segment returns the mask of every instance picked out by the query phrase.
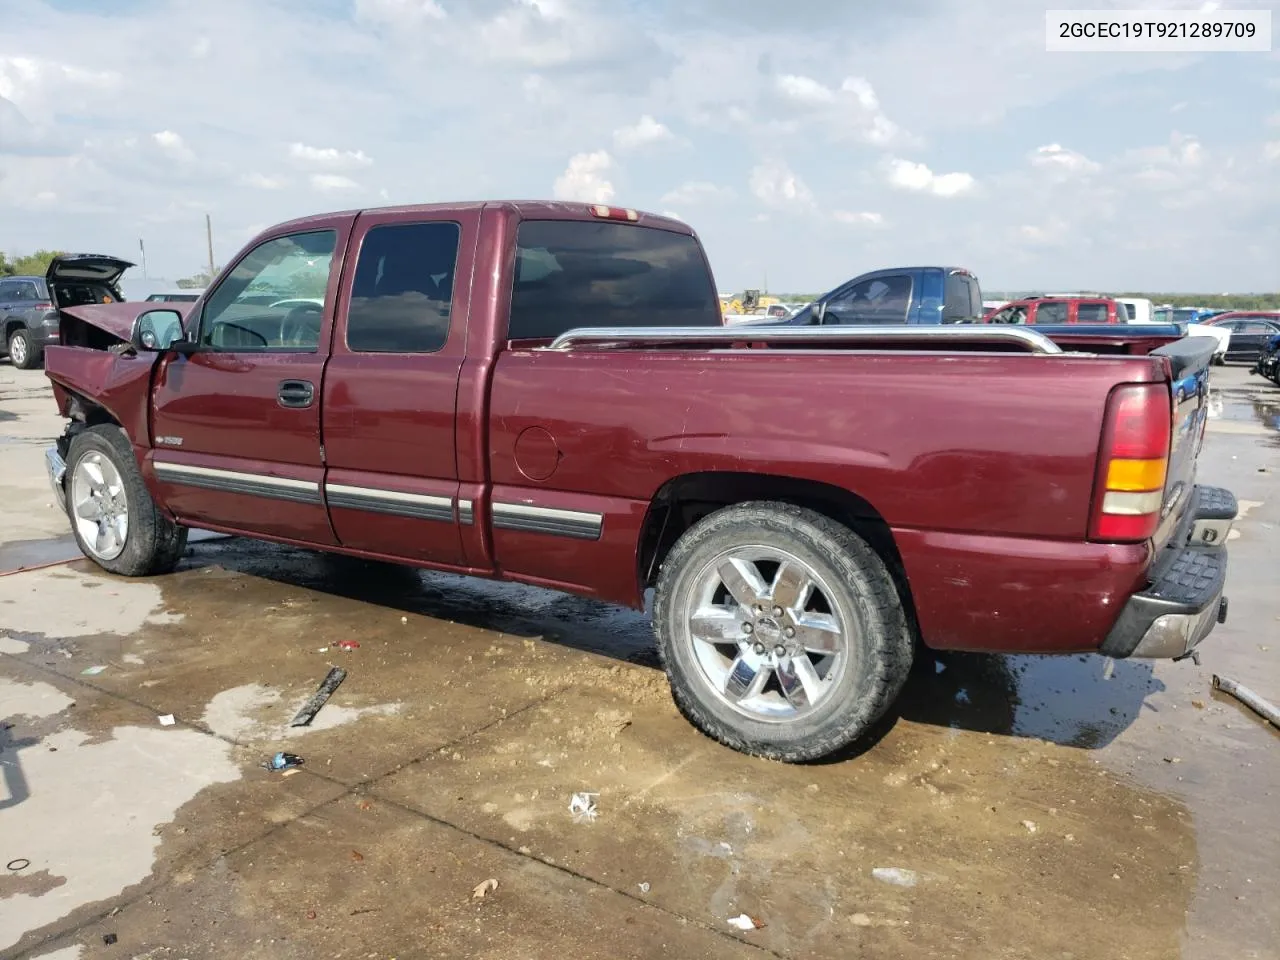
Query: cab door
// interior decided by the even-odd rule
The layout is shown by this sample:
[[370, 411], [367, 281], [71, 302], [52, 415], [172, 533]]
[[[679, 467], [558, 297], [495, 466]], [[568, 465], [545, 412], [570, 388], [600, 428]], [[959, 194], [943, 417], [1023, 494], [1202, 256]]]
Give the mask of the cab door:
[[355, 268], [349, 270], [339, 297], [340, 317], [324, 382], [322, 413], [327, 471], [324, 488], [333, 529], [340, 545], [386, 556], [446, 565], [464, 564], [460, 523], [471, 523], [471, 503], [460, 502], [455, 430], [459, 378], [466, 351], [466, 334], [480, 207], [436, 214], [424, 210], [360, 214], [350, 246]]
[[320, 431], [320, 397], [342, 261], [354, 215], [317, 220], [305, 227], [269, 237], [252, 246], [205, 296], [189, 322], [187, 334], [197, 347], [189, 356], [169, 352], [161, 359], [153, 392], [153, 445], [151, 465], [161, 498], [181, 521], [318, 544], [335, 544], [322, 494], [324, 468]]

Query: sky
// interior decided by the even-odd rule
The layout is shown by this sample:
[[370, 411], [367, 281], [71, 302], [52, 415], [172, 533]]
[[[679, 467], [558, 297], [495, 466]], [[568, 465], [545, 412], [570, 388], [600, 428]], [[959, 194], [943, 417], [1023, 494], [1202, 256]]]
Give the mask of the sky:
[[[144, 238], [151, 278], [187, 277], [207, 264], [204, 214], [212, 217], [215, 258], [222, 265], [259, 231], [284, 219], [331, 210], [449, 200], [551, 198], [610, 203], [678, 216], [699, 231], [721, 290], [820, 291], [867, 270], [910, 263], [970, 267], [988, 290], [1065, 289], [1227, 293], [1280, 291], [1280, 0], [1220, 4], [1272, 10], [1276, 40], [1270, 53], [1146, 54], [1045, 52], [1045, 5], [1013, 0], [256, 0], [0, 0], [0, 249], [13, 255], [43, 247], [137, 258]], [[1178, 0], [1089, 0], [1085, 8], [1201, 9]]]

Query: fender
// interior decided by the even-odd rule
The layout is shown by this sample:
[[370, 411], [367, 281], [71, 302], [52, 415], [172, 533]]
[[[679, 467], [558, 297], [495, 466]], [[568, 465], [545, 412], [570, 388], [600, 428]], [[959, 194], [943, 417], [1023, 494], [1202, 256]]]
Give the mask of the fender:
[[115, 352], [78, 347], [50, 346], [45, 352], [45, 373], [52, 383], [60, 414], [64, 417], [91, 422], [90, 411], [83, 408], [85, 402], [101, 408], [125, 430], [141, 461], [143, 452], [151, 448], [149, 411], [152, 373], [161, 355], [152, 351], [124, 357]]

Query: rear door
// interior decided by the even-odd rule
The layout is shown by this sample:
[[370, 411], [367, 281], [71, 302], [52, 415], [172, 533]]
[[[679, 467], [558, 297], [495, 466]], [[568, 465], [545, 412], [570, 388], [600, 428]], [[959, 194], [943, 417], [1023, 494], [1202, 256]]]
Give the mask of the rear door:
[[1247, 360], [1256, 358], [1265, 347], [1270, 338], [1277, 331], [1265, 321], [1256, 319], [1243, 319], [1230, 322], [1231, 338], [1228, 347], [1227, 358]]
[[434, 215], [425, 211], [363, 214], [356, 223], [351, 249], [354, 262], [339, 294], [340, 316], [325, 377], [322, 410], [327, 469], [325, 491], [334, 532], [343, 546], [391, 556], [454, 565], [463, 563], [459, 521], [470, 505], [460, 505], [455, 430], [459, 375], [464, 358], [472, 272], [480, 214], [478, 208]]
[[335, 543], [322, 497], [323, 466], [320, 431], [320, 391], [343, 256], [354, 215], [320, 219], [308, 227], [276, 235], [255, 244], [211, 290], [188, 327], [199, 348], [189, 357], [168, 353], [161, 359], [153, 392], [153, 467], [163, 500], [182, 520], [318, 544]]

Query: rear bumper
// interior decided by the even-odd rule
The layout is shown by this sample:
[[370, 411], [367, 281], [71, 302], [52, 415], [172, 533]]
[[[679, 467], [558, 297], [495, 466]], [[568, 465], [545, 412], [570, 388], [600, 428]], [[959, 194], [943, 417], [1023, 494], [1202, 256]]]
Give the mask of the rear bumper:
[[1145, 589], [1129, 598], [1099, 652], [1118, 658], [1181, 658], [1189, 655], [1227, 615], [1227, 600], [1224, 594], [1227, 568], [1226, 540], [1239, 509], [1234, 495], [1224, 489], [1196, 486], [1190, 509], [1191, 524], [1182, 541], [1167, 548], [1153, 572], [1153, 579]]

